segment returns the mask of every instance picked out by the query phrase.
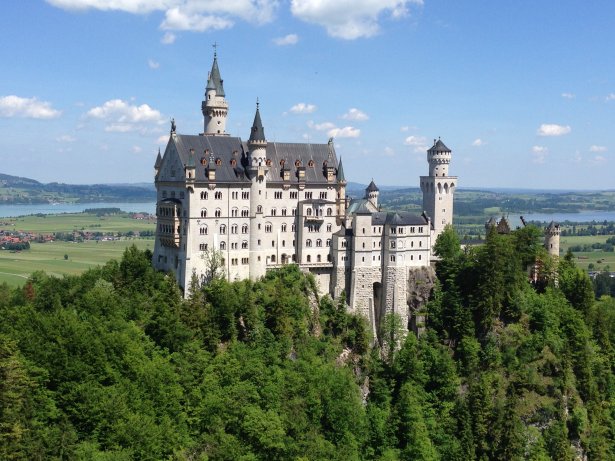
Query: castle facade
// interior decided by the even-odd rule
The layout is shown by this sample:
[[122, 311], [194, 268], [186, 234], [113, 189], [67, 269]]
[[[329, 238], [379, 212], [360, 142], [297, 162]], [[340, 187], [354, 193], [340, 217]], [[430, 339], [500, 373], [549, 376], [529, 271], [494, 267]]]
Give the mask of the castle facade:
[[417, 215], [402, 211], [381, 211], [378, 203], [379, 189], [372, 180], [363, 197], [352, 201], [346, 194], [346, 180], [341, 159], [337, 157], [332, 138], [323, 144], [270, 142], [266, 138], [258, 103], [252, 127], [247, 142], [226, 132], [226, 122], [229, 109], [215, 53], [201, 108], [204, 118], [204, 132], [196, 135], [178, 134], [173, 121], [170, 136], [163, 155], [159, 152], [155, 164], [155, 183], [157, 191], [157, 227], [153, 263], [156, 268], [173, 274], [181, 287], [187, 291], [193, 276], [205, 282], [213, 269], [218, 269], [228, 280], [259, 279], [269, 270], [288, 264], [298, 264], [301, 269], [314, 275], [321, 292], [338, 299], [344, 292], [349, 309], [366, 316], [375, 332], [385, 313], [399, 314], [406, 327], [410, 325], [412, 313], [408, 306], [408, 286], [414, 272], [430, 267], [433, 243], [444, 227], [452, 222], [454, 193], [458, 179], [448, 173], [452, 152], [438, 139], [427, 152], [429, 175], [420, 177], [424, 213]]

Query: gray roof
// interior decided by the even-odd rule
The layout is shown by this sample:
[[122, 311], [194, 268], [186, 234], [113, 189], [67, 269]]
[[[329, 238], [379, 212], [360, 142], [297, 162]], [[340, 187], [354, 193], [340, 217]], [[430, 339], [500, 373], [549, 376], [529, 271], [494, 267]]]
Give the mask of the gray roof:
[[[214, 53], [214, 59], [209, 77], [211, 81], [215, 86], [216, 91], [216, 95], [223, 97], [225, 96], [223, 85], [223, 81], [221, 78], [220, 72], [218, 66], [216, 53]], [[209, 81], [208, 86], [209, 88]]]
[[160, 168], [160, 167], [162, 160], [160, 149], [159, 148], [158, 152], [154, 167], [155, 168]]
[[344, 171], [343, 170], [342, 159], [340, 158], [337, 170], [336, 177], [337, 181], [345, 181]]
[[547, 227], [548, 230], [552, 229], [556, 229], [560, 227], [559, 223], [554, 222], [553, 219]]
[[367, 185], [366, 191], [371, 192], [375, 192], [379, 191], [379, 189], [374, 182], [373, 179], [372, 180], [368, 186]]
[[[247, 144], [238, 137], [224, 136], [210, 136], [177, 134], [169, 141], [175, 143], [178, 154], [184, 166], [189, 165], [190, 149], [194, 149], [196, 166], [195, 181], [208, 181], [205, 171], [209, 164], [210, 156], [216, 161], [216, 182], [251, 182], [245, 170], [249, 163]], [[305, 168], [305, 184], [326, 184], [327, 180], [325, 168], [325, 162], [337, 169], [337, 159], [334, 151], [330, 154], [330, 146], [326, 144], [284, 143], [268, 142], [266, 148], [266, 156], [270, 163], [267, 179], [270, 183], [283, 183], [282, 170], [283, 166], [291, 172], [291, 184], [298, 181], [297, 171], [298, 167]]]
[[369, 200], [365, 199], [358, 199], [356, 200], [352, 200], [350, 205], [347, 210], [348, 214], [372, 214], [378, 211]]
[[418, 215], [403, 211], [397, 212], [377, 212], [372, 214], [372, 225], [388, 225], [395, 226], [418, 225], [427, 225], [428, 221], [424, 216]]
[[438, 140], [434, 140], [434, 145], [427, 151], [430, 152], [451, 152], [451, 151], [439, 138]]
[[266, 139], [260, 115], [259, 106], [258, 101], [255, 115], [249, 139], [249, 141], [265, 141]]

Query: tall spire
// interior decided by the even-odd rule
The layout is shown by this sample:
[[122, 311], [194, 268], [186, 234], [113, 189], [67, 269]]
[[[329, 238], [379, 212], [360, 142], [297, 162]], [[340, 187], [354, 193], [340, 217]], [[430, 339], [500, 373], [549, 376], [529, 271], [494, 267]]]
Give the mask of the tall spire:
[[217, 58], [217, 54], [218, 53], [214, 52], [214, 58], [211, 71], [210, 72], [210, 79], [215, 86], [216, 91], [216, 95], [220, 97], [224, 97], [225, 95], [223, 85], [223, 81], [221, 77], [218, 65]]
[[225, 94], [222, 80], [217, 60], [216, 44], [214, 44], [214, 55], [211, 70], [208, 74], [207, 83], [205, 91], [205, 97], [202, 103], [201, 107], [204, 118], [204, 135], [226, 135], [225, 127], [226, 125], [226, 119], [228, 112], [228, 104], [225, 99]]
[[249, 142], [265, 142], [266, 140], [263, 126], [261, 121], [258, 98], [256, 104], [256, 111], [253, 124], [251, 130], [250, 139], [249, 137]]
[[338, 182], [346, 182], [343, 168], [342, 160], [341, 157], [338, 165], [336, 178]]

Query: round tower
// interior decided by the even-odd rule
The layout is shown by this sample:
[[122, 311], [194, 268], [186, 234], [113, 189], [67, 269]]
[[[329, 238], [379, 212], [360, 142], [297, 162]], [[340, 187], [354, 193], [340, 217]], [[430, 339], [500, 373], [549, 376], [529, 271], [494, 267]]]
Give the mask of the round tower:
[[268, 210], [267, 203], [267, 174], [269, 170], [267, 163], [266, 153], [267, 143], [260, 115], [258, 101], [250, 136], [247, 142], [248, 150], [248, 165], [247, 170], [251, 181], [250, 200], [251, 220], [250, 227], [250, 254], [249, 258], [250, 278], [255, 280], [265, 275], [266, 271], [267, 252], [265, 251], [266, 239], [266, 218]]
[[216, 53], [214, 51], [214, 59], [211, 70], [209, 73], [205, 94], [205, 98], [202, 102], [202, 111], [204, 118], [204, 135], [226, 135], [225, 126], [226, 128], [226, 120], [228, 112], [228, 104], [225, 98], [225, 94], [223, 84], [218, 66]]
[[452, 158], [452, 152], [440, 139], [434, 140], [434, 144], [427, 152], [427, 158], [429, 166], [429, 175], [420, 177], [420, 184], [423, 195], [423, 210], [429, 217], [431, 221], [433, 230], [432, 241], [433, 243], [446, 225], [452, 224], [454, 192], [457, 186], [457, 177], [449, 175], [448, 169]]
[[559, 224], [553, 221], [545, 228], [544, 233], [544, 245], [550, 256], [555, 257], [559, 257], [560, 247], [560, 240], [561, 230]]

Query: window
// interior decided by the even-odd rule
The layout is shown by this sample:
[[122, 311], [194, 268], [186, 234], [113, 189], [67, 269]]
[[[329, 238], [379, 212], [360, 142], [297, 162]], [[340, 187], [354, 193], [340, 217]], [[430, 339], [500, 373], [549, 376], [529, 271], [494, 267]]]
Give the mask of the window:
[[245, 191], [246, 192], [242, 192], [242, 199], [249, 199], [249, 192]]
[[242, 234], [247, 234], [248, 232], [248, 226], [247, 224], [243, 224], [242, 227]]
[[285, 240], [282, 240], [281, 245], [283, 247], [285, 247]]
[[203, 217], [207, 217], [207, 211], [206, 209], [202, 209], [200, 214], [202, 218]]
[[231, 243], [231, 249], [237, 249], [238, 245], [236, 242], [232, 242], [234, 243]]
[[390, 248], [395, 249], [396, 247], [396, 243], [395, 241], [391, 241], [390, 244]]
[[419, 233], [423, 233], [423, 227], [419, 227], [418, 230]]
[[283, 223], [281, 227], [281, 231], [283, 232], [287, 232], [287, 224], [285, 223]]
[[395, 255], [391, 255], [390, 257], [390, 261], [393, 262], [395, 262]]
[[287, 210], [285, 207], [281, 209], [281, 214], [282, 216], [286, 216], [287, 214]]
[[326, 229], [327, 232], [331, 232], [332, 230], [332, 226], [331, 224], [327, 224]]
[[227, 225], [224, 224], [220, 225], [220, 234], [226, 234], [226, 226]]
[[415, 233], [416, 229], [415, 227], [410, 227], [410, 233]]
[[231, 233], [233, 234], [237, 234], [238, 232], [238, 226], [235, 224], [234, 223], [231, 227]]
[[307, 255], [307, 259], [306, 257], [308, 263], [312, 262], [311, 261], [311, 255]]
[[231, 265], [233, 265], [233, 266], [238, 264], [238, 259], [236, 258], [232, 258], [231, 261]]
[[226, 243], [223, 241], [221, 241], [219, 247], [220, 245], [220, 250], [226, 250]]
[[306, 242], [306, 247], [312, 247], [312, 241], [311, 239], [307, 239]]
[[236, 208], [232, 208], [231, 212], [231, 216], [233, 217], [237, 217], [238, 215], [238, 209]]
[[327, 216], [332, 216], [332, 208], [328, 207], [327, 210]]
[[321, 262], [321, 255], [319, 255], [321, 254], [317, 255], [317, 262]]
[[249, 258], [245, 257], [247, 258], [242, 258], [241, 260], [242, 264], [247, 265], [245, 264], [249, 264]]
[[248, 243], [245, 239], [243, 242], [242, 240], [242, 249], [247, 249], [248, 247]]
[[296, 214], [296, 208], [292, 208], [291, 212], [292, 216], [295, 216]]
[[218, 200], [221, 200], [222, 198], [222, 192], [220, 191], [216, 191], [218, 192], [215, 192], [214, 198]]
[[275, 191], [274, 194], [274, 198], [277, 199], [282, 199], [282, 191]]
[[275, 241], [272, 240], [272, 245], [271, 246], [275, 248]]
[[312, 214], [312, 209], [308, 207], [306, 210], [306, 214], [307, 216], [311, 216]]
[[312, 198], [313, 193], [311, 192], [307, 192], [307, 190], [304, 194], [304, 198], [307, 200], [311, 200]]
[[290, 198], [293, 199], [297, 199], [298, 197], [298, 192], [296, 191], [291, 191], [290, 194]]
[[329, 247], [331, 246], [331, 239], [327, 239], [326, 242], [326, 246]]
[[206, 243], [201, 243], [199, 246], [199, 250], [204, 251], [206, 251], [208, 248], [208, 244]]
[[202, 193], [201, 191], [200, 197], [203, 201], [204, 200], [208, 199], [208, 192], [204, 191]]
[[342, 248], [346, 248], [347, 246], [347, 242], [346, 240], [342, 240], [341, 242], [341, 246]]
[[257, 211], [255, 212], [260, 213], [262, 214], [262, 206], [260, 205], [257, 206]]
[[320, 199], [325, 199], [326, 201], [327, 197], [327, 192], [325, 191], [321, 192], [320, 193]]
[[221, 217], [221, 211], [218, 207], [215, 211], [215, 217]]
[[232, 194], [231, 192], [232, 199], [238, 199], [238, 194], [240, 194], [236, 191], [232, 191]]
[[272, 225], [270, 223], [266, 223], [265, 226], [265, 232], [270, 233], [272, 232]]
[[208, 234], [208, 230], [207, 226], [204, 226], [200, 228], [200, 235], [206, 235]]
[[422, 241], [419, 241], [419, 248], [423, 247], [422, 246]]
[[316, 239], [316, 247], [322, 247], [322, 240], [320, 239]]
[[271, 216], [276, 216], [277, 214], [277, 212], [276, 208], [272, 208], [271, 211]]
[[244, 217], [248, 217], [249, 215], [249, 210], [247, 208], [243, 208], [241, 212], [241, 216]]

